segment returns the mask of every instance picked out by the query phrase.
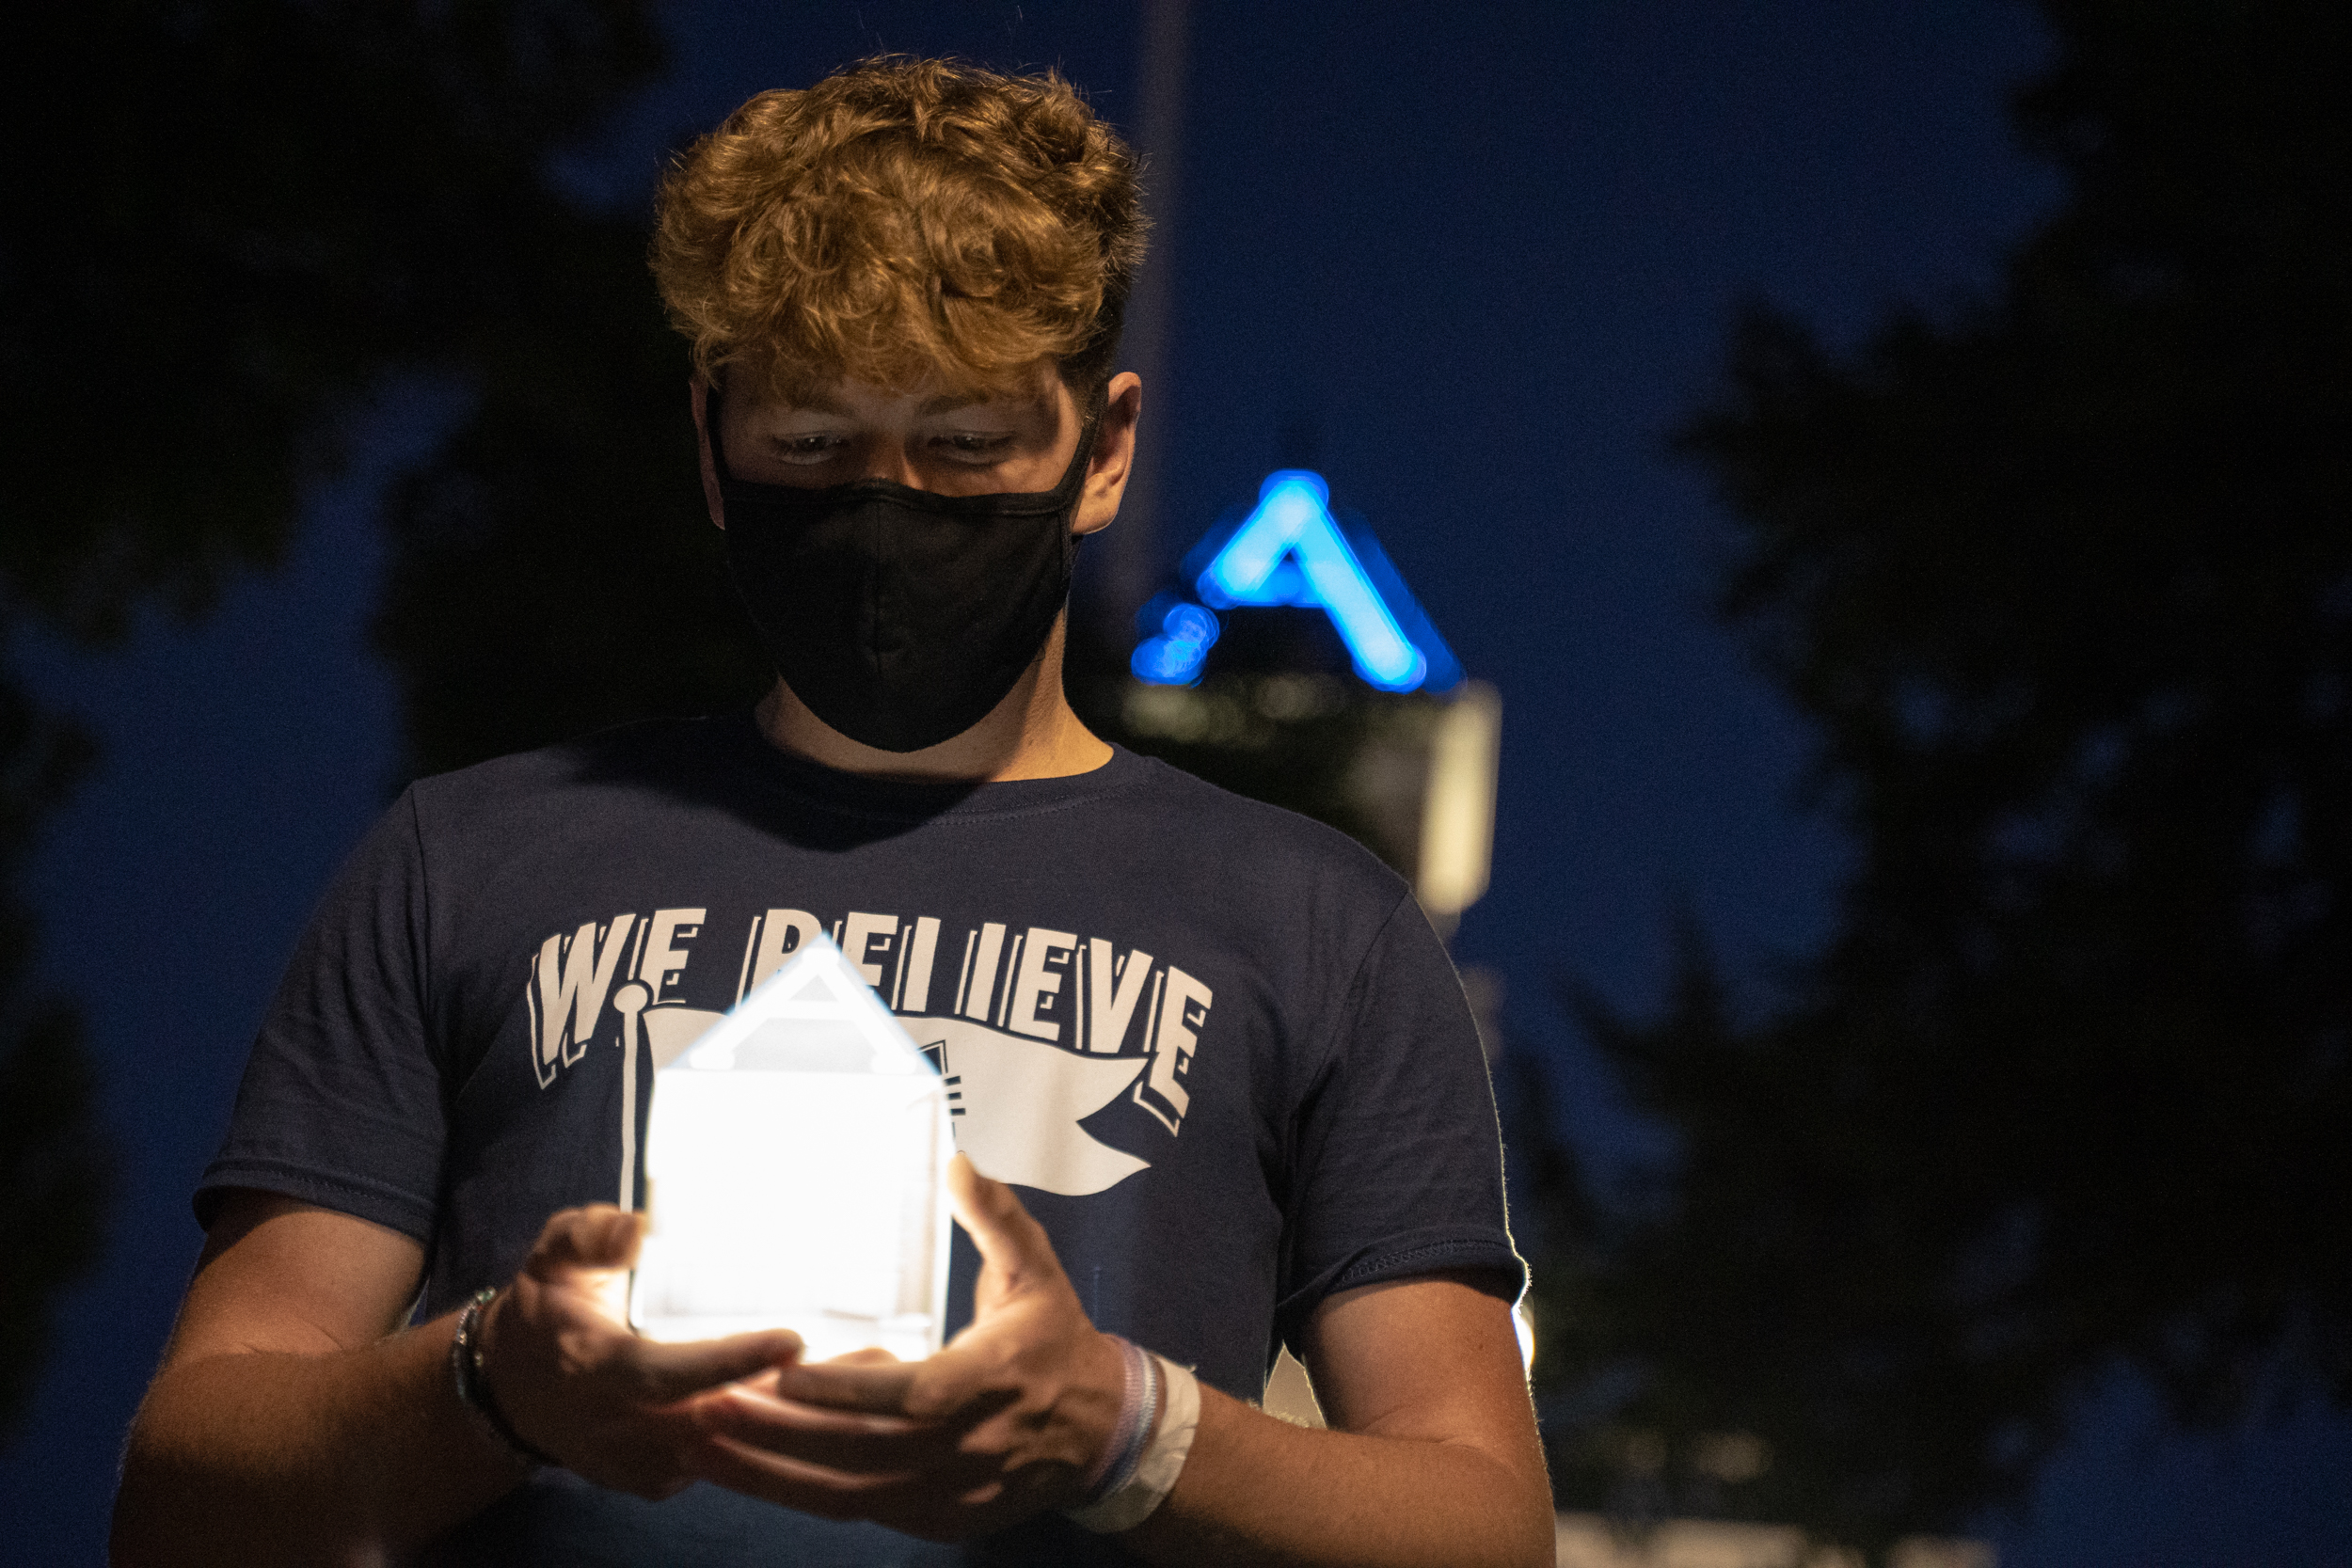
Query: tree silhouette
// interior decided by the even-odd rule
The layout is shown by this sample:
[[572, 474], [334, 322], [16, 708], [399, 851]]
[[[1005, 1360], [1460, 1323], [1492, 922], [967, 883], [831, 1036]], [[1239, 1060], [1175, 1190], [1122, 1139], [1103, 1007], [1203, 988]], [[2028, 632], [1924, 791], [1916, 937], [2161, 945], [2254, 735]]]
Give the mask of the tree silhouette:
[[[361, 0], [98, 0], [75, 7], [11, 7], [0, 26], [0, 130], [11, 153], [0, 174], [0, 420], [10, 458], [0, 469], [0, 658], [33, 630], [90, 648], [119, 643], [144, 605], [195, 617], [233, 574], [277, 562], [294, 531], [305, 483], [332, 465], [334, 417], [390, 369], [463, 372], [485, 360], [524, 301], [544, 297], [587, 223], [565, 209], [546, 180], [547, 160], [660, 63], [643, 0], [467, 0], [443, 7]], [[0, 663], [0, 1434], [10, 1430], [32, 1386], [53, 1294], [97, 1258], [107, 1166], [96, 1132], [95, 1082], [70, 1006], [33, 989], [30, 914], [10, 892], [43, 814], [60, 800], [89, 747]]]
[[1693, 937], [1670, 1006], [1642, 1023], [1570, 998], [1645, 1104], [1679, 1134], [1677, 1168], [1594, 1254], [1562, 1263], [1551, 1288], [1578, 1306], [1546, 1338], [1562, 1378], [1592, 1402], [1558, 1456], [1570, 1491], [1593, 1500], [1624, 1491], [1632, 1449], [1672, 1486], [1701, 1484], [1706, 1433], [1761, 1436], [1775, 1463], [1711, 1499], [1868, 1543], [2019, 1493], [2079, 1393], [2120, 1357], [2148, 1372], [2186, 1424], [2238, 1418], [2282, 1387], [2352, 1397], [2352, 530], [2347, 475], [2347, 70], [2352, 21], [2334, 4], [2047, 0], [2060, 56], [2016, 102], [2022, 135], [2066, 172], [2071, 199], [2013, 258], [2001, 296], [1951, 324], [1902, 315], [1853, 357], [1828, 356], [1794, 323], [1757, 308], [1735, 334], [1729, 393], [1680, 437], [1715, 477], [1743, 533], [1721, 608], [1817, 735], [1814, 800], [1849, 828], [1858, 851], [1832, 939], [1767, 1017], [1737, 1017]]
[[374, 641], [391, 663], [402, 691], [409, 767], [419, 774], [444, 770], [631, 720], [745, 707], [775, 679], [735, 600], [725, 573], [722, 534], [708, 522], [699, 483], [685, 347], [662, 320], [644, 261], [644, 227], [612, 219], [569, 237], [565, 263], [544, 293], [517, 305], [478, 380], [478, 404], [467, 427], [397, 490], [389, 512], [393, 552]]

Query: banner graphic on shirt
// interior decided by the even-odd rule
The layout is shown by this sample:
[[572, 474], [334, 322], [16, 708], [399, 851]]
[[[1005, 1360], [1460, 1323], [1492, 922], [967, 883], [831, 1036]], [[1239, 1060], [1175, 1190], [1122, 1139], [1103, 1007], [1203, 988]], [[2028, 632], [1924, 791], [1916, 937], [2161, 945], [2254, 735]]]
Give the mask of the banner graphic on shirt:
[[1101, 937], [993, 922], [954, 928], [937, 917], [850, 911], [828, 926], [809, 911], [775, 907], [751, 918], [739, 948], [708, 927], [703, 907], [617, 912], [547, 935], [533, 955], [525, 990], [533, 1072], [542, 1089], [553, 1089], [599, 1039], [626, 1050], [646, 1083], [814, 934], [825, 930], [946, 1075], [961, 1146], [993, 1178], [1070, 1196], [1100, 1193], [1150, 1165], [1150, 1160], [1095, 1138], [1081, 1123], [1125, 1097], [1174, 1137], [1188, 1113], [1190, 1068], [1214, 1002], [1211, 989], [1178, 966]]

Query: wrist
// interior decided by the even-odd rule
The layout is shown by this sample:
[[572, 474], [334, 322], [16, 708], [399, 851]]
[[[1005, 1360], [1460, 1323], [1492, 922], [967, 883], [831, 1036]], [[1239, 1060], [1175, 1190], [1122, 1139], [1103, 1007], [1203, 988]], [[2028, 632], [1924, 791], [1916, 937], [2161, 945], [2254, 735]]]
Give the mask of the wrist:
[[1142, 1386], [1136, 1388], [1132, 1404], [1122, 1402], [1121, 1422], [1105, 1459], [1079, 1501], [1061, 1510], [1073, 1522], [1094, 1533], [1115, 1533], [1133, 1528], [1151, 1515], [1173, 1488], [1188, 1456], [1200, 1418], [1200, 1401], [1197, 1378], [1186, 1369], [1122, 1341]]
[[518, 1433], [496, 1395], [485, 1368], [488, 1333], [496, 1309], [504, 1300], [504, 1292], [486, 1288], [470, 1298], [459, 1315], [451, 1346], [449, 1364], [452, 1382], [457, 1396], [480, 1427], [511, 1457], [532, 1468], [554, 1465], [559, 1462]]
[[1160, 1399], [1158, 1371], [1148, 1354], [1120, 1335], [1103, 1334], [1099, 1338], [1115, 1358], [1113, 1377], [1120, 1395], [1117, 1411], [1095, 1461], [1079, 1479], [1074, 1498], [1065, 1509], [1074, 1513], [1099, 1504], [1133, 1478], [1134, 1469], [1156, 1426]]

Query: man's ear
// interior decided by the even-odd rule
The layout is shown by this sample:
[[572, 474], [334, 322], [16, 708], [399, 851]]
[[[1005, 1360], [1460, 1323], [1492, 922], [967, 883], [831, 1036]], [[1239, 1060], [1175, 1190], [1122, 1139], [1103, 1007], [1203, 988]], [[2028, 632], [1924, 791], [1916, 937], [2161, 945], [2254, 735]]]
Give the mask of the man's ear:
[[1101, 530], [1115, 518], [1132, 468], [1142, 404], [1142, 382], [1136, 373], [1126, 371], [1112, 378], [1105, 388], [1104, 407], [1098, 421], [1089, 467], [1072, 528], [1073, 533], [1086, 534]]
[[708, 384], [699, 375], [690, 381], [690, 399], [691, 414], [697, 430], [700, 474], [708, 515], [714, 525], [724, 530], [723, 502], [719, 487], [712, 450], [711, 434], [708, 427]]

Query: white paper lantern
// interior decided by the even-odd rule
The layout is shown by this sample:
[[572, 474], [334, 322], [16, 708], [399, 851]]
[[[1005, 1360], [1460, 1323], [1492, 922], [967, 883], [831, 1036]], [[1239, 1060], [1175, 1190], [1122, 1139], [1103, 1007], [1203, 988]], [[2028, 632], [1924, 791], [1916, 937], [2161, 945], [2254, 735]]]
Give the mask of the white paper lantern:
[[954, 1147], [946, 1091], [937, 1069], [834, 945], [817, 934], [723, 1018], [656, 1071], [644, 1149], [645, 1198], [650, 1223], [631, 1284], [628, 1319], [637, 1331], [658, 1340], [687, 1340], [782, 1326], [802, 1334], [811, 1361], [874, 1345], [913, 1360], [938, 1350], [944, 1326], [950, 1221], [943, 1180]]

